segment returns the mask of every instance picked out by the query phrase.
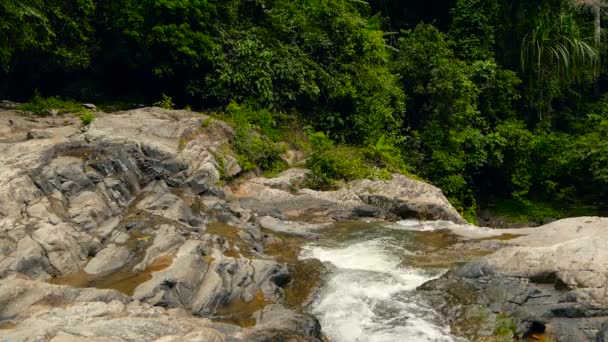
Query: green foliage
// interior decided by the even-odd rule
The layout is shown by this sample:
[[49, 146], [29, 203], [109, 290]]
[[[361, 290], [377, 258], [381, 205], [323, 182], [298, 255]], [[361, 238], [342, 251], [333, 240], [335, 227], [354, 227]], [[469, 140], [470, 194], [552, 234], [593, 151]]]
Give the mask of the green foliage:
[[82, 105], [72, 100], [64, 100], [58, 97], [52, 97], [44, 98], [36, 93], [30, 102], [22, 105], [19, 108], [20, 110], [34, 113], [40, 115], [48, 115], [50, 110], [57, 110], [59, 114], [69, 113], [73, 113], [77, 114], [86, 112]]
[[455, 46], [459, 56], [466, 60], [482, 60], [494, 57], [495, 31], [495, 27], [498, 16], [498, 10], [499, 6], [497, 0], [459, 0], [452, 12], [453, 16], [453, 20], [450, 31], [450, 35], [456, 42]]
[[[279, 156], [287, 148], [298, 147], [312, 155], [306, 164], [313, 170], [309, 182], [317, 188], [331, 188], [338, 180], [385, 177], [391, 172], [414, 173], [441, 187], [460, 212], [472, 221], [478, 203], [496, 199], [514, 200], [524, 206], [517, 209], [530, 213], [530, 203], [557, 202], [568, 208], [607, 205], [608, 192], [608, 102], [599, 96], [606, 75], [600, 64], [608, 46], [601, 38], [601, 15], [595, 2], [575, 1], [592, 7], [590, 12], [572, 10], [570, 0], [535, 1], [475, 0], [439, 1], [440, 6], [392, 0], [318, 0], [295, 1], [281, 0], [114, 0], [22, 1], [2, 0], [0, 10], [0, 96], [21, 101], [40, 88], [43, 94], [59, 94], [63, 97], [35, 97], [21, 109], [42, 115], [50, 111], [81, 113], [84, 125], [94, 119], [78, 104], [65, 98], [106, 102], [104, 110], [131, 109], [138, 103], [151, 104], [163, 93], [159, 106], [168, 109], [188, 105], [208, 111], [227, 107], [226, 118], [235, 125], [235, 152], [245, 170], [279, 171], [287, 165]], [[302, 127], [321, 133], [305, 136]], [[202, 128], [211, 126], [211, 120], [202, 121]], [[372, 14], [382, 12], [387, 18]]]
[[95, 114], [87, 110], [84, 111], [84, 112], [79, 115], [79, 117], [83, 125], [86, 125], [84, 126], [91, 124], [95, 118]]
[[155, 105], [165, 109], [168, 110], [170, 110], [174, 109], [175, 104], [173, 102], [172, 98], [166, 95], [167, 94], [162, 94], [162, 98], [159, 102], [155, 103]]
[[85, 0], [61, 2], [55, 1], [24, 0], [2, 0], [0, 4], [0, 66], [4, 72], [9, 72], [16, 66], [30, 63], [33, 61], [20, 59], [25, 56], [38, 56], [48, 68], [59, 66], [68, 70], [81, 69], [89, 65], [91, 60], [91, 53], [95, 48], [93, 42], [93, 18], [96, 7], [94, 0]]
[[497, 337], [501, 338], [502, 341], [508, 342], [512, 341], [516, 333], [516, 326], [512, 318], [503, 314], [499, 314], [497, 318], [496, 329], [494, 333]]
[[310, 171], [305, 182], [306, 186], [316, 189], [331, 189], [336, 183], [336, 181], [346, 181], [365, 178], [376, 179], [381, 178], [385, 179], [390, 177], [390, 173], [386, 169], [380, 168], [367, 158], [365, 149], [358, 148], [350, 146], [336, 146], [333, 141], [322, 132], [317, 132], [309, 135], [309, 139], [312, 146], [312, 155], [307, 159], [306, 166]]
[[[244, 171], [249, 171], [259, 169], [269, 174], [275, 174], [280, 172], [287, 168], [287, 163], [280, 157], [284, 150], [280, 145], [274, 142], [260, 132], [255, 130], [250, 120], [250, 116], [257, 112], [246, 106], [241, 106], [235, 103], [231, 103], [228, 107], [227, 112], [229, 119], [233, 125], [235, 130], [233, 145], [234, 150], [237, 154], [236, 158]], [[265, 114], [260, 116], [265, 117]]]

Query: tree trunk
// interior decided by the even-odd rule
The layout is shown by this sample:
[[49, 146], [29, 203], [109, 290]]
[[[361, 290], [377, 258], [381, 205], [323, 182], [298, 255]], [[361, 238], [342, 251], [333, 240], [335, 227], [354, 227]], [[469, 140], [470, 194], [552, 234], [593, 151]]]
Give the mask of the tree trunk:
[[594, 27], [595, 29], [594, 34], [595, 46], [598, 54], [597, 59], [597, 64], [596, 69], [594, 72], [594, 96], [600, 96], [599, 79], [601, 73], [601, 69], [602, 63], [600, 52], [601, 46], [601, 6], [599, 5], [593, 8], [594, 22]]

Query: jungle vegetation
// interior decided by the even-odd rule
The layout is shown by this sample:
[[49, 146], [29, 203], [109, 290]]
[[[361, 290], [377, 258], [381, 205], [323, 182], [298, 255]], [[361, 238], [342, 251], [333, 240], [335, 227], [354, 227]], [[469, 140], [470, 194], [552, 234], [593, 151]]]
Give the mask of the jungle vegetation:
[[[338, 179], [381, 176], [394, 171], [414, 174], [441, 187], [459, 210], [472, 220], [478, 209], [502, 203], [507, 209], [522, 208], [543, 215], [555, 216], [579, 210], [598, 212], [608, 205], [608, 119], [607, 44], [604, 35], [606, 1], [600, 0], [368, 0], [0, 0], [0, 97], [20, 101], [64, 99], [93, 102], [117, 101], [152, 104], [164, 97], [173, 106], [223, 112], [242, 125], [258, 127], [278, 141], [283, 127], [305, 127], [311, 156], [307, 165], [315, 172], [310, 184], [318, 188], [329, 187]], [[273, 169], [280, 152], [272, 141], [246, 139], [241, 143], [254, 144], [258, 154], [245, 160], [247, 166]]]

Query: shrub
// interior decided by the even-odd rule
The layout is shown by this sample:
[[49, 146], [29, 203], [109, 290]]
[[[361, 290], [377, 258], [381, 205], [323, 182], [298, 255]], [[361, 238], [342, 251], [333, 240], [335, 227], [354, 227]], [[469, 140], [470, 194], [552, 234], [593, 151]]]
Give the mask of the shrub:
[[167, 110], [171, 110], [174, 109], [175, 104], [173, 102], [171, 97], [166, 95], [167, 94], [162, 94], [162, 99], [158, 102], [153, 105], [155, 105]]
[[308, 135], [312, 146], [312, 154], [306, 162], [306, 166], [310, 171], [305, 182], [307, 187], [315, 189], [328, 189], [333, 188], [337, 180], [343, 180], [347, 181], [364, 178], [374, 179], [391, 177], [389, 171], [385, 168], [376, 166], [373, 162], [366, 158], [366, 150], [362, 148], [358, 148], [351, 146], [336, 146], [333, 141], [322, 132], [318, 132]]
[[19, 110], [30, 112], [40, 115], [47, 115], [49, 110], [57, 110], [59, 114], [70, 113], [83, 113], [85, 110], [82, 105], [72, 100], [63, 100], [58, 97], [51, 97], [45, 98], [36, 93], [32, 99], [30, 103], [23, 104], [19, 108]]
[[79, 117], [83, 125], [86, 125], [84, 126], [91, 124], [95, 118], [95, 114], [87, 110], [84, 111], [84, 112], [79, 115]]
[[[261, 132], [256, 131], [249, 120], [251, 116], [260, 112], [255, 111], [248, 107], [231, 103], [228, 107], [227, 112], [235, 130], [235, 135], [233, 143], [233, 147], [238, 161], [244, 171], [249, 171], [258, 168], [270, 174], [275, 174], [287, 168], [287, 163], [281, 159], [281, 155], [284, 151], [280, 144], [275, 143]], [[269, 111], [259, 111], [265, 113], [257, 118], [268, 119]], [[273, 132], [267, 127], [266, 132]], [[258, 129], [263, 130], [258, 125]], [[267, 123], [270, 121], [262, 121]]]

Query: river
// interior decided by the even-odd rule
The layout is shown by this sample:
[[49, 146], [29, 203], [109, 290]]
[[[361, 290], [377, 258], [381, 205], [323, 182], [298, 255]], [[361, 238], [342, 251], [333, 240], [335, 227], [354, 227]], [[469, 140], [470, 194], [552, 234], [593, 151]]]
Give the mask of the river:
[[327, 231], [320, 240], [304, 245], [300, 255], [301, 259], [316, 258], [327, 264], [330, 270], [310, 310], [320, 320], [324, 334], [333, 342], [361, 342], [424, 341], [443, 342], [460, 340], [450, 334], [450, 329], [436, 312], [415, 291], [416, 287], [433, 278], [441, 276], [454, 261], [445, 253], [447, 248], [454, 245], [458, 239], [442, 228], [452, 223], [442, 222], [422, 222], [410, 220], [395, 223], [369, 222], [339, 223], [336, 228]]

